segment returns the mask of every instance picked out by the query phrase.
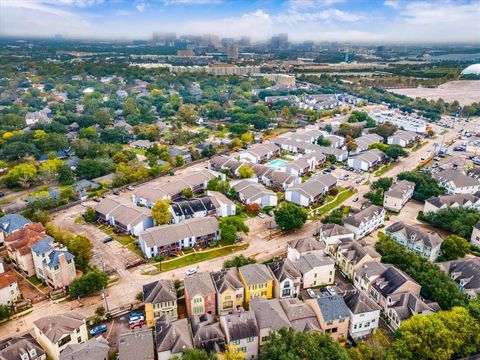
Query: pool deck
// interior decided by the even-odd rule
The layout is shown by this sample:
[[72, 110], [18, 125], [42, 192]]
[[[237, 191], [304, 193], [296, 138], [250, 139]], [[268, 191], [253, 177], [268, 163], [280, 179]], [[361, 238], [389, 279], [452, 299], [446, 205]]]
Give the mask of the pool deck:
[[278, 169], [282, 166], [290, 162], [282, 159], [276, 159], [264, 164], [267, 166], [273, 168]]

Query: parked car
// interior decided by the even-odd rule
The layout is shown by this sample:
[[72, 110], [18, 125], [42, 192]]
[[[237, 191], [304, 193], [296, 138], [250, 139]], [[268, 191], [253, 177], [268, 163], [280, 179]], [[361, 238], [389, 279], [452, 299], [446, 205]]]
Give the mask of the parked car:
[[331, 286], [327, 286], [326, 289], [329, 293], [331, 295], [336, 295], [336, 293], [333, 287]]
[[259, 214], [258, 212], [258, 217], [262, 219], [266, 218], [265, 217], [265, 214], [260, 212]]
[[95, 336], [106, 332], [107, 330], [107, 325], [105, 324], [101, 324], [91, 329], [89, 332], [91, 336]]
[[113, 239], [112, 237], [108, 237], [106, 238], [102, 241], [104, 244], [105, 244], [114, 240]]
[[353, 202], [357, 202], [359, 199], [360, 198], [356, 197], [352, 199]]
[[311, 289], [307, 289], [307, 294], [308, 294], [310, 298], [315, 298], [316, 296], [315, 292]]
[[97, 197], [95, 197], [94, 196], [93, 201], [97, 202], [101, 202], [101, 199]]
[[127, 190], [132, 191], [134, 190], [134, 187], [132, 185], [128, 185], [127, 188]]
[[331, 170], [335, 170], [336, 168], [336, 166], [335, 165], [331, 165], [330, 168]]
[[116, 196], [120, 195], [120, 192], [118, 190], [114, 190], [112, 193], [114, 195], [118, 195]]
[[128, 319], [129, 325], [135, 324], [141, 322], [143, 322], [145, 319], [142, 313], [137, 312], [133, 312], [129, 314], [129, 321]]
[[1, 191], [0, 192], [0, 197], [4, 197], [5, 195], [5, 193]]
[[81, 202], [81, 205], [84, 207], [88, 207], [88, 206], [87, 202]]
[[189, 276], [194, 274], [198, 272], [198, 270], [194, 268], [190, 268], [192, 269], [188, 269], [186, 272], [186, 275]]

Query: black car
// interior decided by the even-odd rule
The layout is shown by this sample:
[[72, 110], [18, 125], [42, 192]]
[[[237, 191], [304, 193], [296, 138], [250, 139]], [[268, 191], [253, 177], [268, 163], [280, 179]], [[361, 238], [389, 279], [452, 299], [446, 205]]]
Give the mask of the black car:
[[115, 195], [120, 195], [120, 192], [117, 190], [116, 190], [112, 192], [114, 196]]
[[337, 168], [335, 167], [337, 166], [334, 165], [330, 166], [331, 171], [332, 170], [335, 170]]
[[1, 191], [0, 192], [0, 197], [4, 197], [5, 195], [5, 193]]
[[104, 244], [105, 244], [114, 240], [113, 239], [112, 237], [108, 237], [106, 238], [102, 241]]

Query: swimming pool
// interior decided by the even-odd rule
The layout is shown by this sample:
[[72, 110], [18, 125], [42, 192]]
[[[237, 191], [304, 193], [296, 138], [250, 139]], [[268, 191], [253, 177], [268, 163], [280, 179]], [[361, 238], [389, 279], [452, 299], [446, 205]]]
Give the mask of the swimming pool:
[[264, 164], [269, 167], [278, 169], [279, 168], [287, 163], [288, 163], [288, 161], [281, 159], [276, 159]]

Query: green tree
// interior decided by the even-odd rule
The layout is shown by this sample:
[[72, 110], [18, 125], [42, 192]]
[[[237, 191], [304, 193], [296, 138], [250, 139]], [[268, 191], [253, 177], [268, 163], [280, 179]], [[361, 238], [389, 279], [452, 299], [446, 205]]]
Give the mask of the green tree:
[[329, 223], [334, 224], [342, 225], [344, 224], [343, 217], [344, 213], [341, 207], [333, 210], [321, 220], [322, 223], [327, 224]]
[[466, 239], [470, 238], [474, 226], [480, 219], [480, 211], [473, 208], [447, 208], [441, 209], [435, 212], [430, 212], [423, 215], [424, 220], [433, 225], [446, 230]]
[[0, 320], [8, 319], [12, 314], [11, 309], [7, 306], [8, 305], [0, 304]]
[[57, 168], [57, 181], [62, 185], [69, 185], [73, 184], [75, 180], [75, 176], [73, 171], [67, 166], [66, 165], [62, 165]]
[[224, 244], [226, 244], [231, 245], [235, 243], [236, 239], [236, 232], [237, 230], [235, 226], [231, 224], [224, 224], [220, 227], [221, 233], [221, 239]]
[[87, 222], [92, 222], [96, 221], [97, 217], [97, 215], [94, 209], [90, 207], [88, 208], [87, 208], [83, 215], [84, 220]]
[[224, 261], [223, 268], [237, 268], [241, 267], [245, 265], [252, 264], [256, 262], [254, 258], [248, 258], [243, 255], [238, 255], [240, 256], [235, 256], [234, 258], [227, 260]]
[[395, 125], [388, 122], [387, 122], [383, 124], [379, 124], [374, 128], [370, 130], [370, 133], [375, 133], [384, 138], [386, 141], [388, 137], [392, 135], [397, 131], [398, 127]]
[[239, 174], [242, 179], [249, 178], [251, 178], [255, 174], [253, 170], [249, 165], [245, 164], [239, 168]]
[[108, 125], [112, 122], [112, 116], [110, 110], [107, 108], [101, 108], [96, 111], [93, 117], [94, 122], [102, 127], [104, 127]]
[[373, 204], [381, 206], [383, 205], [384, 195], [384, 191], [382, 188], [378, 188], [375, 190], [371, 191], [364, 194], [364, 198], [368, 199]]
[[289, 202], [284, 202], [281, 206], [274, 211], [274, 215], [275, 221], [282, 230], [287, 231], [295, 230], [301, 228], [306, 221], [308, 216], [306, 210], [299, 206], [293, 203]]
[[198, 114], [195, 109], [195, 106], [191, 104], [185, 104], [180, 107], [177, 113], [177, 118], [184, 122], [188, 124], [194, 124], [198, 117]]
[[394, 160], [397, 160], [401, 155], [401, 157], [405, 157], [408, 156], [408, 152], [398, 145], [389, 145], [385, 153], [387, 156]]
[[317, 140], [317, 144], [321, 146], [327, 146], [327, 147], [331, 146], [331, 141], [327, 139], [326, 140], [322, 134]]
[[169, 210], [170, 206], [170, 200], [166, 199], [164, 200], [160, 200], [155, 203], [152, 208], [152, 216], [156, 224], [159, 225], [168, 224], [170, 221], [172, 215], [171, 214]]
[[281, 110], [280, 117], [288, 121], [290, 121], [293, 117], [292, 113], [291, 112], [289, 107], [285, 105], [286, 106], [283, 106]]
[[186, 188], [181, 191], [181, 194], [184, 198], [189, 199], [193, 198], [193, 192], [191, 188]]
[[303, 333], [287, 328], [283, 328], [276, 332], [271, 332], [267, 340], [262, 347], [259, 356], [259, 360], [348, 360], [349, 358], [345, 349], [337, 342], [333, 341], [330, 335], [316, 332]]
[[444, 239], [441, 245], [442, 259], [447, 260], [455, 260], [459, 258], [462, 258], [470, 252], [470, 244], [467, 240], [462, 237], [455, 235], [451, 235]]
[[415, 183], [415, 188], [413, 196], [414, 199], [420, 201], [424, 201], [429, 198], [441, 195], [445, 193], [445, 190], [437, 184], [436, 180], [432, 178], [431, 174], [424, 172], [412, 171], [410, 172], [403, 172], [398, 174], [397, 179], [400, 180], [407, 180]]
[[352, 137], [351, 135], [347, 135], [345, 138], [345, 144], [347, 148], [348, 151], [351, 152], [355, 151], [358, 147], [357, 143], [356, 142]]
[[70, 284], [69, 291], [71, 298], [81, 298], [86, 296], [91, 295], [103, 289], [107, 286], [108, 280], [108, 276], [104, 273], [96, 270], [85, 273], [82, 277], [76, 279]]
[[184, 165], [185, 163], [184, 157], [182, 155], [178, 154], [177, 154], [175, 158], [175, 165], [176, 167], [180, 167]]
[[75, 263], [76, 267], [85, 272], [88, 269], [90, 260], [91, 260], [93, 253], [93, 246], [90, 240], [86, 237], [82, 235], [77, 235], [77, 236], [70, 238], [67, 244], [66, 244], [68, 249], [75, 257]]
[[202, 349], [192, 348], [193, 349], [188, 349], [184, 351], [182, 355], [181, 360], [218, 360], [218, 356], [214, 353], [210, 354], [203, 350]]
[[389, 177], [383, 177], [385, 178], [380, 178], [372, 183], [370, 187], [373, 189], [376, 189], [381, 188], [385, 191], [387, 191], [391, 186], [393, 182], [393, 178]]
[[37, 170], [35, 166], [31, 164], [20, 164], [13, 167], [7, 174], [3, 179], [3, 181], [7, 187], [15, 187], [20, 186], [24, 188], [28, 188], [36, 179], [37, 174]]

